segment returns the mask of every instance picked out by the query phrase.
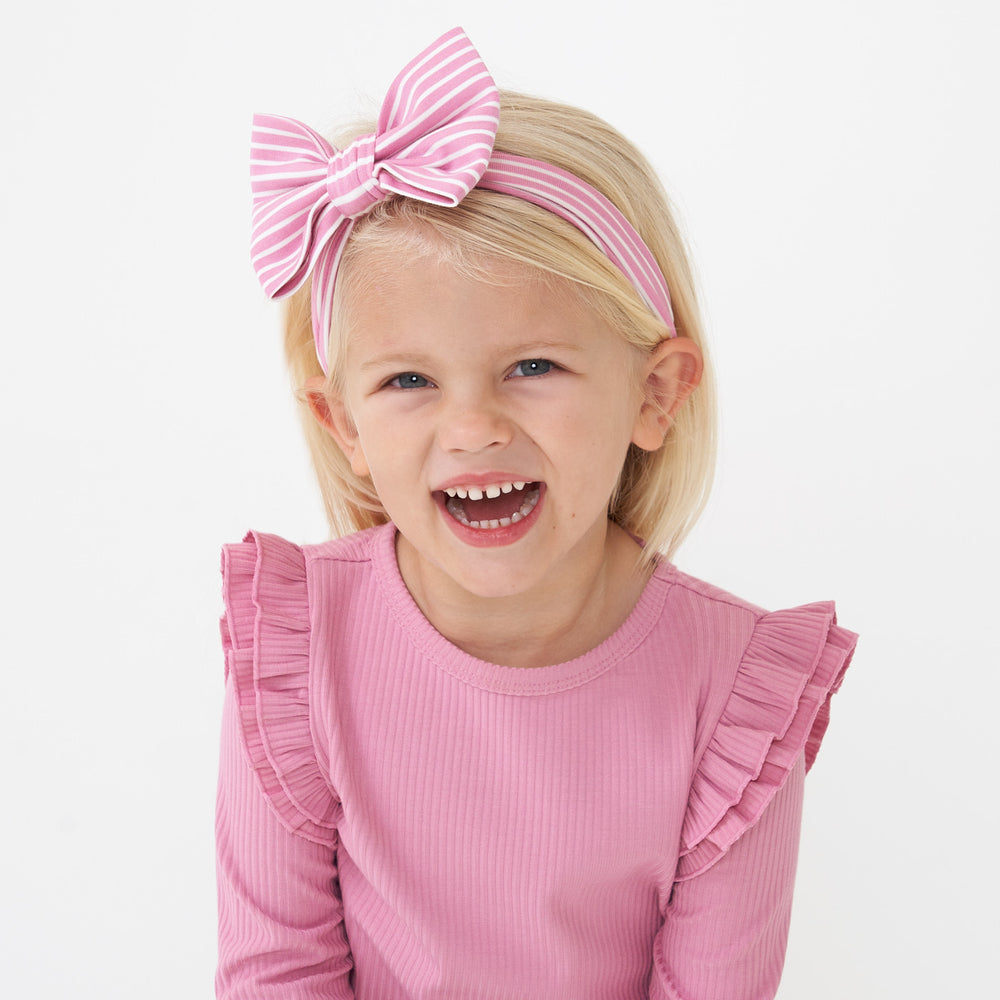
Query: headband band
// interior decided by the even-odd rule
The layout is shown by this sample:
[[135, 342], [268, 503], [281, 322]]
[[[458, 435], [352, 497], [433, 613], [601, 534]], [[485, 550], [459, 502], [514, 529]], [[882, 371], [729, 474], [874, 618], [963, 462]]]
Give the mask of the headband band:
[[356, 219], [382, 200], [395, 195], [449, 207], [457, 206], [474, 186], [531, 201], [574, 225], [620, 269], [649, 307], [676, 336], [668, 289], [658, 264], [641, 237], [611, 201], [576, 176], [553, 165], [492, 150], [499, 122], [499, 95], [495, 83], [462, 28], [454, 28], [418, 55], [394, 80], [383, 103], [375, 133], [358, 138], [342, 151], [336, 151], [321, 135], [294, 119], [270, 115], [254, 115], [251, 152], [251, 187], [253, 198], [251, 257], [258, 278], [268, 297], [278, 298], [296, 291], [313, 272], [312, 319], [317, 355], [323, 370], [327, 370], [326, 344], [332, 317], [333, 289], [340, 258]]

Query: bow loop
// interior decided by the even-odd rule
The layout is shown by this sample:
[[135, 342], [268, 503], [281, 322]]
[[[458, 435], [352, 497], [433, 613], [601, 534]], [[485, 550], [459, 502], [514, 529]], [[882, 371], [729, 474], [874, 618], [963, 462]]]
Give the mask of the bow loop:
[[336, 153], [326, 140], [307, 126], [293, 119], [271, 115], [254, 115], [251, 145], [251, 190], [253, 199], [251, 259], [261, 284], [270, 298], [290, 293], [302, 283], [309, 271], [310, 245], [322, 208], [329, 160]]

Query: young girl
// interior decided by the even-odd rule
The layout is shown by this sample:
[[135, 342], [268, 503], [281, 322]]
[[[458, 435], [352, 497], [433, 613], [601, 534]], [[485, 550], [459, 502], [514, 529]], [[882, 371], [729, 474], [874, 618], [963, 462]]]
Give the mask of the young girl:
[[657, 181], [637, 151], [601, 120], [562, 105], [498, 92], [467, 38], [456, 28], [419, 55], [392, 84], [376, 127], [357, 131], [337, 150], [303, 124], [267, 115], [255, 119], [253, 263], [269, 295], [291, 294], [286, 343], [335, 540], [306, 548], [257, 532], [223, 551], [227, 688], [218, 813], [220, 952], [217, 989], [220, 998], [429, 998], [757, 1000], [776, 993], [788, 929], [803, 785], [855, 641], [826, 602], [771, 614], [680, 572], [667, 561], [703, 504], [713, 451], [712, 405], [689, 266]]

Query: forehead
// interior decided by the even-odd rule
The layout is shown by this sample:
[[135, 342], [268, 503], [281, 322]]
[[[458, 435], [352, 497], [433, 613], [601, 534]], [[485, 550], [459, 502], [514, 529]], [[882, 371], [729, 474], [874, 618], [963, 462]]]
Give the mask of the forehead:
[[357, 256], [351, 261], [343, 291], [344, 318], [346, 322], [347, 347], [364, 345], [365, 340], [430, 336], [463, 330], [478, 340], [504, 339], [509, 333], [539, 337], [562, 335], [588, 326], [610, 335], [570, 281], [511, 260], [478, 258], [471, 264], [428, 254], [413, 255], [374, 253]]
[[448, 238], [427, 225], [397, 222], [395, 224], [379, 226], [373, 235], [370, 228], [362, 231], [361, 237], [352, 237], [343, 256], [338, 283], [344, 282], [346, 299], [353, 303], [380, 289], [390, 289], [407, 280], [410, 271], [422, 271], [428, 274], [453, 274], [498, 287], [524, 287], [540, 283], [572, 295], [572, 282], [553, 273], [501, 253], [474, 248], [463, 240]]

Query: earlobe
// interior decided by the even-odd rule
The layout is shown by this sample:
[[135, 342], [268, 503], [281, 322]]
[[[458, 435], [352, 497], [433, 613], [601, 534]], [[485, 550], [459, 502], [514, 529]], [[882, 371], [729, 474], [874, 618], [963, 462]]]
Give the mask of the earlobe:
[[632, 442], [644, 450], [653, 452], [661, 447], [680, 407], [701, 381], [704, 365], [701, 350], [695, 342], [685, 337], [678, 337], [660, 342], [643, 365], [643, 385], [644, 397], [635, 425]]
[[336, 442], [347, 459], [356, 475], [366, 477], [370, 474], [357, 429], [342, 398], [338, 395], [330, 392], [325, 378], [321, 376], [314, 376], [307, 379], [304, 389], [307, 402], [314, 417], [320, 425]]

